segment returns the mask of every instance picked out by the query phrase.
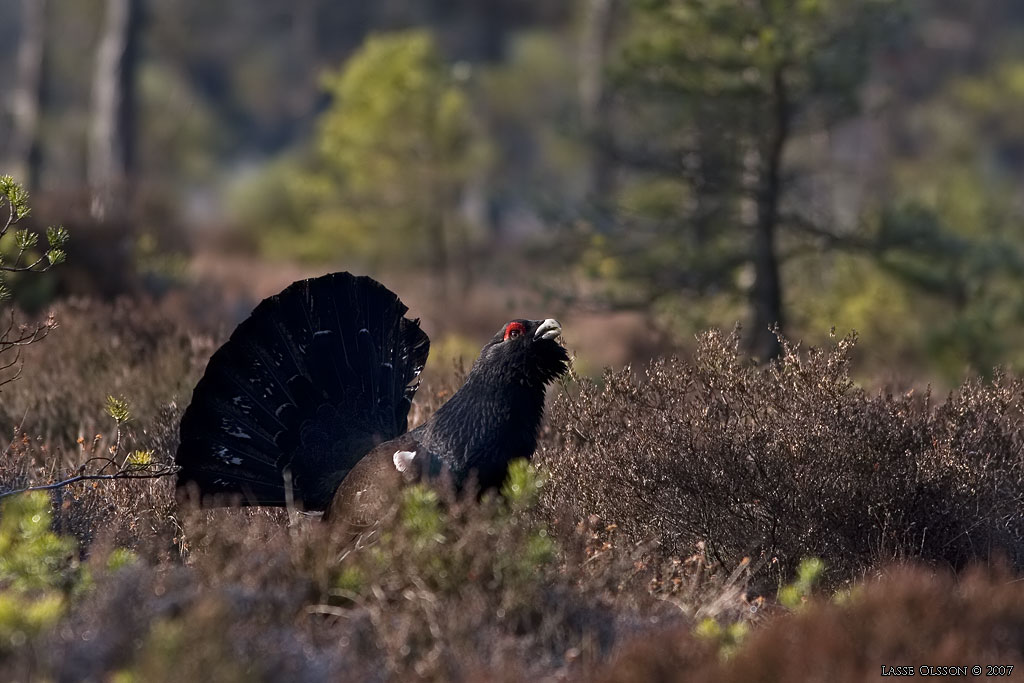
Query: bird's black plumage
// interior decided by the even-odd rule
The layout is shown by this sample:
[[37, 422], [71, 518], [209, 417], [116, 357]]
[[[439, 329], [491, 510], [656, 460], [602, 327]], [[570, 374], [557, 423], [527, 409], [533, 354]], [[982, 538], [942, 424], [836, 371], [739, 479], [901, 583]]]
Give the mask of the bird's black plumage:
[[[539, 328], [548, 321], [516, 320], [507, 324], [483, 347], [462, 388], [429, 420], [411, 433], [423, 447], [432, 453], [442, 454], [441, 461], [452, 473], [457, 484], [463, 484], [470, 473], [474, 473], [481, 488], [499, 486], [505, 478], [508, 461], [520, 457], [529, 457], [534, 452], [543, 411], [546, 385], [566, 371], [568, 359], [565, 349], [552, 338], [539, 339], [535, 336]], [[504, 338], [509, 326], [523, 326], [523, 332], [516, 337]]]
[[284, 505], [289, 495], [305, 509], [348, 508], [377, 481], [402, 472], [405, 476], [448, 472], [459, 486], [473, 477], [484, 488], [500, 485], [510, 460], [533, 454], [542, 415], [546, 385], [568, 369], [567, 351], [554, 339], [561, 331], [556, 321], [515, 320], [509, 323], [484, 346], [463, 387], [424, 424], [407, 433], [407, 416], [430, 343], [417, 321], [403, 317], [408, 308], [391, 292], [371, 278], [339, 273], [297, 282], [261, 303], [211, 359], [181, 422], [181, 443], [177, 454], [179, 490], [198, 492], [204, 502], [235, 500], [243, 504]]

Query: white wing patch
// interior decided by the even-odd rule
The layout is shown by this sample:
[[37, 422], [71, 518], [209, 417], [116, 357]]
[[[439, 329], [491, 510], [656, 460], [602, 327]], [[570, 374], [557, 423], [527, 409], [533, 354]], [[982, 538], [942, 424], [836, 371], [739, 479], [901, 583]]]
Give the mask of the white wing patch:
[[409, 470], [417, 453], [416, 451], [404, 451], [400, 450], [395, 452], [393, 459], [394, 464], [397, 470], [404, 473]]

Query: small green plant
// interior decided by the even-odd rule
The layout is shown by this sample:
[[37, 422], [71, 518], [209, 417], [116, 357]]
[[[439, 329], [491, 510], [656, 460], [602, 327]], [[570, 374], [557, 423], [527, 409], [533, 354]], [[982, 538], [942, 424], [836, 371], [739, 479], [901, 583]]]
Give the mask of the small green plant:
[[[66, 246], [70, 238], [68, 231], [62, 226], [51, 226], [46, 229], [47, 250], [38, 253], [40, 233], [27, 229], [18, 229], [13, 232], [14, 244], [13, 254], [9, 256], [6, 250], [0, 257], [0, 299], [8, 299], [11, 293], [3, 277], [5, 273], [44, 272], [66, 260]], [[7, 204], [8, 214], [0, 229], [0, 239], [4, 238], [16, 224], [30, 214], [29, 195], [10, 175], [1, 175], [0, 180], [0, 208]]]
[[[13, 244], [6, 238], [14, 226], [30, 214], [29, 195], [10, 175], [0, 175], [0, 212], [6, 204], [7, 210], [7, 219], [0, 218], [0, 301], [6, 301], [12, 296], [6, 277], [26, 273], [42, 273], [66, 260], [65, 248], [69, 238], [69, 232], [61, 226], [50, 226], [46, 231], [48, 249], [39, 254], [39, 233], [26, 229], [17, 229], [12, 234]], [[8, 313], [9, 323], [0, 335], [0, 387], [19, 378], [22, 370], [22, 349], [43, 339], [56, 325], [56, 321], [51, 315], [41, 322], [30, 325], [16, 324], [13, 306]]]
[[[528, 624], [544, 618], [545, 589], [557, 581], [558, 545], [537, 513], [538, 495], [545, 477], [524, 460], [512, 463], [502, 496], [462, 497], [444, 488], [419, 483], [402, 490], [390, 511], [374, 531], [341, 552], [342, 560], [329, 568], [325, 604], [311, 606], [309, 610], [332, 614], [365, 609], [372, 617], [378, 644], [388, 652], [395, 670], [436, 665], [438, 652], [449, 649], [462, 635], [496, 616], [509, 624]], [[391, 651], [393, 646], [405, 642], [411, 645]]]
[[825, 567], [823, 561], [818, 558], [806, 558], [801, 561], [797, 570], [796, 580], [780, 589], [778, 593], [778, 599], [781, 604], [790, 609], [797, 609], [805, 603], [823, 575]]
[[136, 562], [139, 559], [136, 553], [126, 548], [115, 548], [108, 556], [106, 562], [106, 568], [108, 571], [115, 572]]
[[74, 579], [75, 564], [71, 561], [74, 551], [74, 543], [69, 539], [58, 536], [51, 531], [50, 498], [44, 493], [33, 492], [5, 500], [0, 519], [0, 587], [20, 592], [66, 588]]
[[524, 459], [519, 459], [509, 463], [507, 479], [502, 488], [502, 494], [510, 507], [514, 510], [520, 510], [530, 508], [537, 504], [542, 488], [547, 480], [546, 476]]
[[126, 463], [129, 468], [145, 468], [153, 463], [153, 452], [150, 450], [143, 450], [136, 450], [129, 454]]
[[402, 527], [408, 534], [417, 547], [421, 548], [427, 545], [443, 543], [445, 539], [442, 533], [444, 526], [444, 521], [437, 492], [424, 485], [417, 485], [406, 489], [403, 493], [401, 508], [401, 517]]
[[750, 629], [747, 623], [739, 621], [723, 625], [713, 617], [707, 617], [699, 622], [693, 631], [697, 636], [715, 643], [721, 656], [726, 659], [732, 656], [741, 646]]
[[18, 647], [35, 634], [55, 624], [63, 614], [67, 598], [82, 578], [74, 553], [76, 544], [70, 539], [58, 536], [51, 531], [51, 517], [49, 497], [41, 492], [12, 497], [0, 509], [0, 651]]
[[0, 492], [1, 499], [33, 491], [52, 490], [83, 481], [126, 479], [153, 479], [168, 476], [177, 472], [178, 468], [174, 463], [155, 459], [153, 450], [137, 449], [129, 451], [120, 460], [116, 459], [124, 448], [124, 442], [132, 436], [128, 431], [128, 423], [132, 420], [131, 406], [125, 398], [108, 396], [105, 411], [115, 422], [115, 434], [113, 443], [103, 448], [104, 438], [99, 433], [88, 443], [83, 437], [78, 440], [83, 462], [77, 469], [76, 473], [59, 481]]
[[106, 410], [107, 414], [116, 421], [119, 425], [123, 423], [128, 422], [131, 418], [131, 413], [130, 406], [127, 400], [123, 397], [107, 396]]

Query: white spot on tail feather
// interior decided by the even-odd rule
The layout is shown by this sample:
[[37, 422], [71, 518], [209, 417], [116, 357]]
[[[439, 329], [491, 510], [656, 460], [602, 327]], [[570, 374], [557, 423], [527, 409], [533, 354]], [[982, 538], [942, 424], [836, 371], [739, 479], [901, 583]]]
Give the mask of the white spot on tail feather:
[[222, 425], [225, 431], [228, 435], [243, 439], [251, 439], [250, 435], [239, 427], [231, 423], [227, 420], [223, 420]]

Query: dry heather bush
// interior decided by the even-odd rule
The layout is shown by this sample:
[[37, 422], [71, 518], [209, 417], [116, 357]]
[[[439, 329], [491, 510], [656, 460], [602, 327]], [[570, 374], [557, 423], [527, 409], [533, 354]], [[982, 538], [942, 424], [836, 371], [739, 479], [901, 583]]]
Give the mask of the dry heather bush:
[[687, 681], [729, 682], [734, 681], [854, 681], [877, 680], [882, 666], [981, 666], [985, 676], [985, 665], [1013, 665], [1015, 675], [1024, 664], [1024, 584], [1005, 571], [973, 570], [958, 579], [946, 573], [936, 574], [925, 569], [903, 567], [882, 580], [859, 587], [839, 601], [816, 600], [794, 613], [774, 619], [752, 633], [732, 657], [723, 660], [690, 632], [669, 631], [624, 645], [607, 667], [583, 678], [587, 680], [669, 683]]
[[[83, 586], [67, 594], [57, 626], [28, 635], [22, 647], [0, 652], [0, 669], [17, 680], [499, 680], [595, 678], [612, 655], [606, 680], [737, 680], [755, 678], [760, 659], [787, 677], [811, 648], [820, 648], [865, 676], [877, 670], [855, 667], [854, 658], [923, 654], [1019, 658], [1021, 626], [1021, 584], [974, 576], [959, 583], [918, 572], [859, 590], [843, 607], [821, 603], [782, 619], [744, 599], [745, 585], [757, 567], [788, 567], [803, 555], [820, 555], [839, 578], [856, 575], [885, 558], [916, 556], [957, 565], [1000, 548], [1020, 566], [1021, 383], [1001, 376], [990, 384], [968, 383], [939, 407], [926, 396], [867, 395], [849, 381], [848, 344], [800, 355], [788, 346], [785, 359], [763, 371], [740, 357], [734, 337], [706, 337], [694, 362], [661, 361], [639, 382], [622, 372], [555, 399], [542, 459], [553, 476], [543, 485], [524, 470], [508, 500], [463, 501], [446, 489], [410, 488], [393, 506], [374, 533], [353, 541], [351, 531], [281, 510], [179, 510], [169, 480], [75, 485], [55, 498], [54, 530], [77, 538]], [[166, 460], [175, 452], [182, 397], [199, 374], [213, 344], [153, 312], [125, 305], [64, 311], [65, 341], [47, 340], [31, 374], [11, 390], [38, 412], [38, 432], [51, 438], [16, 440], [0, 459], [0, 486], [66, 475], [95, 447], [73, 442], [79, 428], [107, 434], [96, 448], [109, 446], [113, 425], [101, 409], [107, 393], [124, 393], [136, 410], [132, 444]], [[720, 659], [722, 641], [698, 636], [694, 626], [706, 619], [757, 626], [726, 664]], [[421, 390], [411, 422], [420, 422], [460, 384], [457, 376]], [[116, 571], [106, 566], [116, 547], [132, 547], [139, 559]], [[846, 650], [839, 634], [848, 620], [855, 638]]]
[[[56, 481], [76, 473], [87, 461], [86, 471], [97, 471], [102, 464], [95, 458], [108, 457], [117, 437], [116, 423], [104, 410], [108, 395], [123, 396], [131, 407], [132, 419], [122, 426], [119, 453], [113, 458], [118, 464], [135, 449], [149, 451], [154, 461], [170, 462], [176, 449], [178, 424], [183, 406], [213, 347], [213, 336], [195, 331], [168, 302], [123, 299], [111, 304], [78, 299], [60, 304], [55, 312], [61, 324], [44, 342], [25, 348], [26, 374], [22, 379], [3, 388], [0, 422], [6, 446], [0, 455], [0, 490]], [[76, 537], [84, 553], [94, 541], [134, 548], [147, 545], [165, 555], [172, 551], [174, 501], [171, 481], [89, 482], [54, 492], [56, 530]]]
[[[621, 639], [674, 624], [681, 629], [692, 623], [668, 602], [643, 599], [618, 595], [631, 573], [637, 593], [644, 593], [650, 574], [638, 571], [628, 553], [612, 558], [605, 541], [585, 536], [578, 552], [595, 559], [588, 564], [561, 550], [535, 511], [535, 479], [522, 470], [520, 491], [505, 499], [461, 499], [448, 490], [417, 487], [405, 491], [372, 535], [353, 543], [348, 530], [301, 516], [288, 523], [286, 511], [245, 510], [187, 511], [179, 514], [182, 560], [146, 556], [114, 573], [96, 570], [96, 587], [73, 606], [58, 627], [29, 641], [31, 646], [0, 658], [0, 668], [56, 678], [104, 680], [117, 673], [125, 680], [278, 680], [516, 680], [563, 677], [604, 659]], [[672, 601], [680, 605], [687, 596], [677, 590]]]
[[130, 402], [138, 425], [148, 424], [156, 419], [164, 406], [177, 398], [186, 400], [214, 348], [212, 336], [200, 334], [152, 301], [124, 299], [110, 305], [83, 299], [60, 304], [54, 311], [59, 325], [44, 342], [27, 347], [24, 353], [26, 371], [23, 379], [3, 387], [3, 400], [0, 406], [0, 424], [3, 436], [25, 433], [33, 438], [40, 437], [52, 449], [59, 448], [72, 455], [76, 450], [76, 440], [80, 437], [90, 440], [95, 434], [109, 430], [109, 421], [103, 416], [107, 395], [124, 396]]
[[552, 474], [545, 505], [579, 520], [594, 515], [618, 525], [630, 539], [659, 538], [664, 555], [684, 554], [700, 541], [723, 566], [732, 566], [749, 555], [781, 581], [803, 556], [823, 558], [832, 581], [850, 578], [892, 559], [915, 558], [960, 568], [973, 559], [1005, 554], [1018, 569], [1024, 562], [1024, 461], [1020, 449], [1024, 432], [1022, 381], [999, 374], [989, 383], [969, 381], [937, 407], [929, 394], [867, 394], [849, 379], [849, 354], [854, 340], [844, 339], [829, 350], [801, 350], [787, 343], [783, 357], [762, 370], [738, 352], [738, 336], [710, 333], [702, 338], [692, 363], [660, 359], [639, 379], [627, 370], [607, 373], [601, 383], [581, 382], [579, 391], [558, 397], [550, 418], [558, 433], [539, 458]]
[[[85, 481], [58, 488], [51, 492], [54, 514], [54, 531], [75, 537], [83, 554], [90, 554], [92, 545], [97, 542], [104, 547], [114, 545], [165, 557], [174, 554], [175, 518], [174, 482], [168, 477], [156, 479]], [[75, 445], [72, 449], [52, 448], [43, 440], [24, 436], [10, 443], [0, 454], [0, 493], [31, 485], [48, 484], [66, 479], [78, 473], [80, 466], [90, 472], [113, 472], [105, 463], [118, 463], [135, 450], [145, 450], [154, 463], [170, 463], [177, 446], [177, 428], [181, 410], [176, 404], [165, 405], [149, 424], [137, 424], [136, 434], [123, 437], [117, 454], [111, 454], [111, 449], [116, 440], [115, 422], [107, 416], [108, 433]]]

